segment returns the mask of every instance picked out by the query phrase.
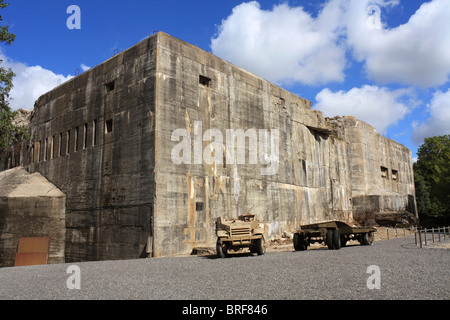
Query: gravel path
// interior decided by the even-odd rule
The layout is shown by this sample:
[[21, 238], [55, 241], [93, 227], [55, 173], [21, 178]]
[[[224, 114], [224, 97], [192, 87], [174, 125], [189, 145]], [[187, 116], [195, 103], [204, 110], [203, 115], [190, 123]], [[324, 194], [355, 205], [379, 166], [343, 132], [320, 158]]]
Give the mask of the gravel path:
[[[414, 245], [414, 236], [396, 239], [375, 242], [373, 246], [352, 245], [336, 251], [323, 248], [298, 252], [291, 250], [280, 252], [269, 252], [262, 256], [236, 255], [232, 258], [220, 259], [210, 256], [196, 256], [118, 261], [91, 262], [74, 264], [80, 268], [81, 280], [81, 289], [68, 290], [67, 281], [70, 276], [67, 271], [69, 264], [8, 268], [0, 268], [0, 299], [39, 300], [133, 299], [158, 300], [257, 300], [339, 299], [352, 300], [392, 299], [407, 300], [414, 299], [437, 300], [450, 300], [450, 250], [443, 248], [419, 248]], [[380, 273], [380, 289], [368, 289], [367, 282], [377, 274], [368, 273], [368, 266], [378, 266]], [[372, 285], [377, 282], [369, 281]]]

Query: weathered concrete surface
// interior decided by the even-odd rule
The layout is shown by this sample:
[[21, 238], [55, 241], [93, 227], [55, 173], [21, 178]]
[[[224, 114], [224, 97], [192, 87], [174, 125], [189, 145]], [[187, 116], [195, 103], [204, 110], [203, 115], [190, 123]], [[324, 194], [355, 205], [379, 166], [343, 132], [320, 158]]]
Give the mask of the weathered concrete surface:
[[[354, 200], [373, 195], [386, 199], [375, 207], [357, 206], [357, 221], [364, 223], [366, 217], [359, 212], [371, 213], [389, 210], [406, 210], [409, 205], [408, 196], [414, 197], [414, 186], [412, 176], [411, 154], [408, 149], [376, 133], [373, 127], [350, 117], [342, 117], [333, 121], [324, 118], [321, 113], [310, 109], [310, 102], [288, 92], [248, 72], [180, 40], [161, 34], [159, 42], [157, 99], [156, 104], [156, 186], [156, 194], [155, 209], [156, 255], [170, 255], [188, 251], [193, 247], [214, 243], [215, 237], [213, 220], [222, 215], [234, 217], [249, 212], [258, 214], [261, 220], [266, 222], [267, 236], [295, 230], [300, 224], [337, 218], [354, 224]], [[185, 128], [191, 135], [192, 139], [210, 129], [217, 129], [225, 135], [227, 129], [280, 130], [279, 165], [277, 173], [269, 176], [261, 176], [261, 163], [240, 165], [218, 164], [186, 164], [174, 165], [170, 151], [178, 142], [170, 143], [171, 133], [178, 128]], [[397, 181], [393, 182], [389, 172], [389, 179], [381, 179], [380, 166], [397, 171]], [[199, 84], [199, 75], [211, 79], [207, 86]], [[209, 141], [202, 141], [201, 151], [208, 147]], [[194, 132], [200, 129], [196, 123], [201, 123], [202, 133]], [[198, 210], [198, 203], [203, 204], [202, 209]], [[250, 146], [246, 144], [245, 149], [249, 152]]]
[[61, 189], [67, 196], [66, 243], [66, 261], [134, 258], [147, 255], [147, 243], [151, 248], [154, 181], [153, 177], [154, 163], [154, 112], [156, 49], [156, 38], [152, 38], [137, 45], [82, 74], [41, 97], [36, 103], [34, 115], [31, 120], [32, 129], [31, 134], [32, 148], [30, 170], [40, 172]]
[[[329, 131], [326, 121], [319, 112], [310, 110], [310, 103], [248, 72], [195, 47], [171, 37], [161, 36], [158, 66], [158, 91], [156, 113], [157, 134], [156, 139], [156, 184], [164, 187], [156, 188], [155, 217], [155, 229], [159, 234], [155, 249], [158, 255], [170, 255], [182, 252], [187, 253], [194, 247], [215, 243], [214, 222], [218, 216], [236, 217], [249, 212], [256, 213], [262, 221], [266, 221], [267, 235], [281, 234], [283, 230], [293, 230], [301, 223], [337, 218], [351, 220], [351, 192], [346, 174], [347, 166], [344, 143], [329, 138], [324, 132]], [[217, 129], [225, 135], [227, 129], [280, 130], [279, 167], [275, 175], [261, 176], [261, 163], [235, 165], [223, 164], [187, 164], [175, 165], [171, 159], [171, 150], [178, 142], [171, 142], [171, 133], [178, 128], [186, 128], [194, 137], [196, 121], [202, 123], [202, 134], [209, 129]], [[199, 74], [211, 80], [209, 86], [199, 85]], [[201, 151], [206, 148], [210, 142], [202, 142]], [[203, 203], [203, 210], [197, 210], [197, 203]]]
[[[219, 216], [235, 217], [247, 213], [256, 213], [265, 223], [267, 237], [296, 229], [301, 224], [333, 219], [366, 223], [374, 212], [415, 209], [410, 150], [377, 134], [371, 126], [350, 117], [327, 119], [318, 111], [311, 110], [310, 102], [190, 44], [160, 32], [44, 95], [37, 102], [31, 122], [31, 142], [22, 148], [22, 157], [31, 172], [40, 172], [67, 195], [66, 232], [66, 261], [118, 259], [152, 256], [167, 256], [189, 253], [194, 247], [215, 245], [214, 221]], [[250, 133], [245, 141], [235, 140], [234, 147], [225, 142], [229, 130]], [[246, 156], [241, 163], [228, 161], [228, 155], [244, 151]], [[279, 136], [278, 144], [265, 150], [262, 142], [274, 137]], [[206, 133], [211, 129], [222, 136], [223, 141], [217, 141]], [[182, 142], [188, 141], [188, 148], [174, 153]], [[186, 133], [185, 140], [173, 135], [179, 130]], [[381, 166], [387, 170], [387, 178], [381, 178]], [[183, 156], [185, 161], [174, 161], [174, 155]], [[373, 196], [379, 201], [365, 201]]]
[[336, 117], [328, 120], [330, 124], [335, 130], [336, 135], [348, 143], [347, 152], [350, 170], [350, 181], [352, 190], [353, 212], [354, 218], [361, 222], [365, 221], [373, 224], [376, 219], [375, 214], [386, 212], [410, 213], [409, 222], [417, 217], [417, 209], [415, 198], [414, 180], [411, 151], [402, 145], [394, 141], [377, 134], [375, 128], [368, 124], [351, 117]]
[[0, 173], [0, 267], [13, 266], [14, 263], [20, 237], [50, 237], [50, 243], [48, 263], [64, 263], [65, 241], [65, 204], [66, 196], [39, 173], [30, 174], [24, 169], [19, 167]]

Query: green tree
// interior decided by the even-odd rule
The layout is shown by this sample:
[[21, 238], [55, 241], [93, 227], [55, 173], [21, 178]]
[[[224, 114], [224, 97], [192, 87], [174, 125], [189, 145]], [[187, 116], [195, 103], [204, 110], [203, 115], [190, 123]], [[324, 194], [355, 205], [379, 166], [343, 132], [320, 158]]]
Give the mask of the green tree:
[[448, 149], [442, 150], [440, 156], [437, 160], [434, 168], [435, 174], [433, 178], [435, 188], [434, 193], [435, 191], [437, 197], [440, 201], [442, 205], [446, 210], [446, 214], [450, 216], [450, 146]]
[[414, 165], [414, 174], [415, 180], [416, 196], [419, 213], [422, 218], [450, 218], [450, 135], [444, 135], [424, 139], [424, 144], [419, 147], [418, 154], [418, 160]]
[[[24, 129], [16, 127], [11, 123], [16, 114], [9, 106], [10, 92], [13, 87], [13, 78], [15, 75], [13, 71], [9, 68], [7, 69], [0, 65], [0, 156], [8, 146], [16, 143], [24, 137]], [[0, 28], [0, 44], [11, 45], [15, 39], [15, 35], [9, 32], [9, 26], [1, 25]], [[2, 10], [9, 5], [4, 0], [0, 0], [0, 10]], [[4, 21], [0, 14], [0, 22]], [[0, 60], [0, 64], [4, 61]]]

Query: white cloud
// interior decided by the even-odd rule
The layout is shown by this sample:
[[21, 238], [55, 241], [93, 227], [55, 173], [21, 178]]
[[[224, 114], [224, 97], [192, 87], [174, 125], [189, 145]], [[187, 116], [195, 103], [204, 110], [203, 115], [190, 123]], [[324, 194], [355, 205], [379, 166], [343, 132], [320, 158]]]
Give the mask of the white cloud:
[[11, 100], [10, 101], [10, 106], [14, 111], [20, 108], [27, 109], [33, 109], [35, 101], [43, 94], [53, 89], [60, 83], [62, 83], [72, 78], [72, 76], [68, 76], [58, 75], [51, 71], [43, 68], [40, 66], [28, 66], [23, 63], [13, 61], [4, 55], [4, 53], [0, 51], [0, 60], [2, 60], [0, 66], [7, 68], [11, 68], [16, 75], [13, 80], [14, 87], [10, 93]]
[[[347, 5], [344, 16], [346, 27], [347, 45], [352, 51], [356, 59], [365, 63], [366, 71], [369, 77], [379, 83], [398, 83], [429, 87], [438, 86], [444, 84], [449, 80], [450, 70], [450, 24], [448, 20], [450, 16], [450, 0], [435, 0], [423, 4], [410, 18], [408, 22], [392, 29], [387, 28], [381, 20], [379, 15], [385, 10], [389, 10], [388, 5], [398, 4], [382, 1], [378, 1], [379, 6], [368, 6], [370, 0], [351, 0]], [[367, 16], [368, 7], [378, 8], [371, 16]], [[365, 23], [369, 27], [362, 27]]]
[[343, 81], [345, 77], [346, 53], [351, 52], [357, 60], [364, 64], [368, 77], [379, 84], [396, 83], [426, 87], [440, 86], [449, 80], [450, 70], [450, 24], [447, 19], [450, 15], [450, 0], [435, 0], [425, 3], [412, 15], [407, 23], [394, 28], [388, 28], [381, 18], [392, 7], [400, 4], [400, 0], [331, 0], [326, 2], [315, 19], [301, 7], [291, 7], [287, 4], [276, 5], [270, 10], [262, 10], [259, 3], [255, 1], [241, 4], [235, 7], [232, 12], [220, 25], [216, 37], [211, 40], [211, 46], [213, 53], [274, 82], [297, 82], [309, 85]]
[[343, 91], [333, 92], [328, 89], [323, 90], [316, 95], [316, 103], [313, 108], [322, 111], [325, 116], [329, 117], [338, 116], [353, 116], [374, 126], [380, 134], [384, 134], [389, 126], [397, 124], [399, 120], [403, 119], [411, 110], [411, 105], [415, 106], [413, 90], [405, 89], [390, 90], [384, 87], [366, 85], [360, 88], [354, 88], [348, 91]]
[[438, 91], [433, 94], [433, 97], [430, 103], [427, 107], [430, 116], [427, 120], [420, 124], [416, 123], [413, 124], [413, 139], [414, 143], [419, 144], [423, 143], [424, 139], [428, 137], [438, 136], [448, 134], [450, 134], [450, 89], [448, 89], [447, 92]]
[[320, 84], [330, 82], [340, 82], [344, 81], [345, 55], [345, 48], [338, 43], [337, 21], [338, 16], [330, 3], [316, 19], [312, 17], [300, 7], [292, 8], [285, 4], [275, 5], [272, 10], [266, 11], [261, 9], [258, 2], [254, 1], [236, 6], [229, 17], [222, 21], [217, 37], [211, 40], [211, 46], [213, 53], [260, 76], [275, 82], [286, 82], [293, 81], [308, 84]]
[[83, 72], [87, 71], [88, 70], [92, 68], [84, 64], [81, 64], [80, 66]]

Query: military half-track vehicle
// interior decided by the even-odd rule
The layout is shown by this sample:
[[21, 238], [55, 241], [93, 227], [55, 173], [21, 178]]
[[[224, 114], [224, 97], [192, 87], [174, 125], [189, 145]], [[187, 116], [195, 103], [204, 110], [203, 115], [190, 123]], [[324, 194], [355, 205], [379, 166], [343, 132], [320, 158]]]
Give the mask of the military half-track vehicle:
[[255, 253], [262, 256], [265, 252], [264, 227], [254, 214], [247, 214], [238, 217], [237, 219], [228, 219], [220, 217], [216, 220], [216, 224], [217, 244], [216, 243], [217, 255], [220, 258], [226, 258], [231, 250], [235, 252], [243, 248], [249, 248], [251, 253]]

